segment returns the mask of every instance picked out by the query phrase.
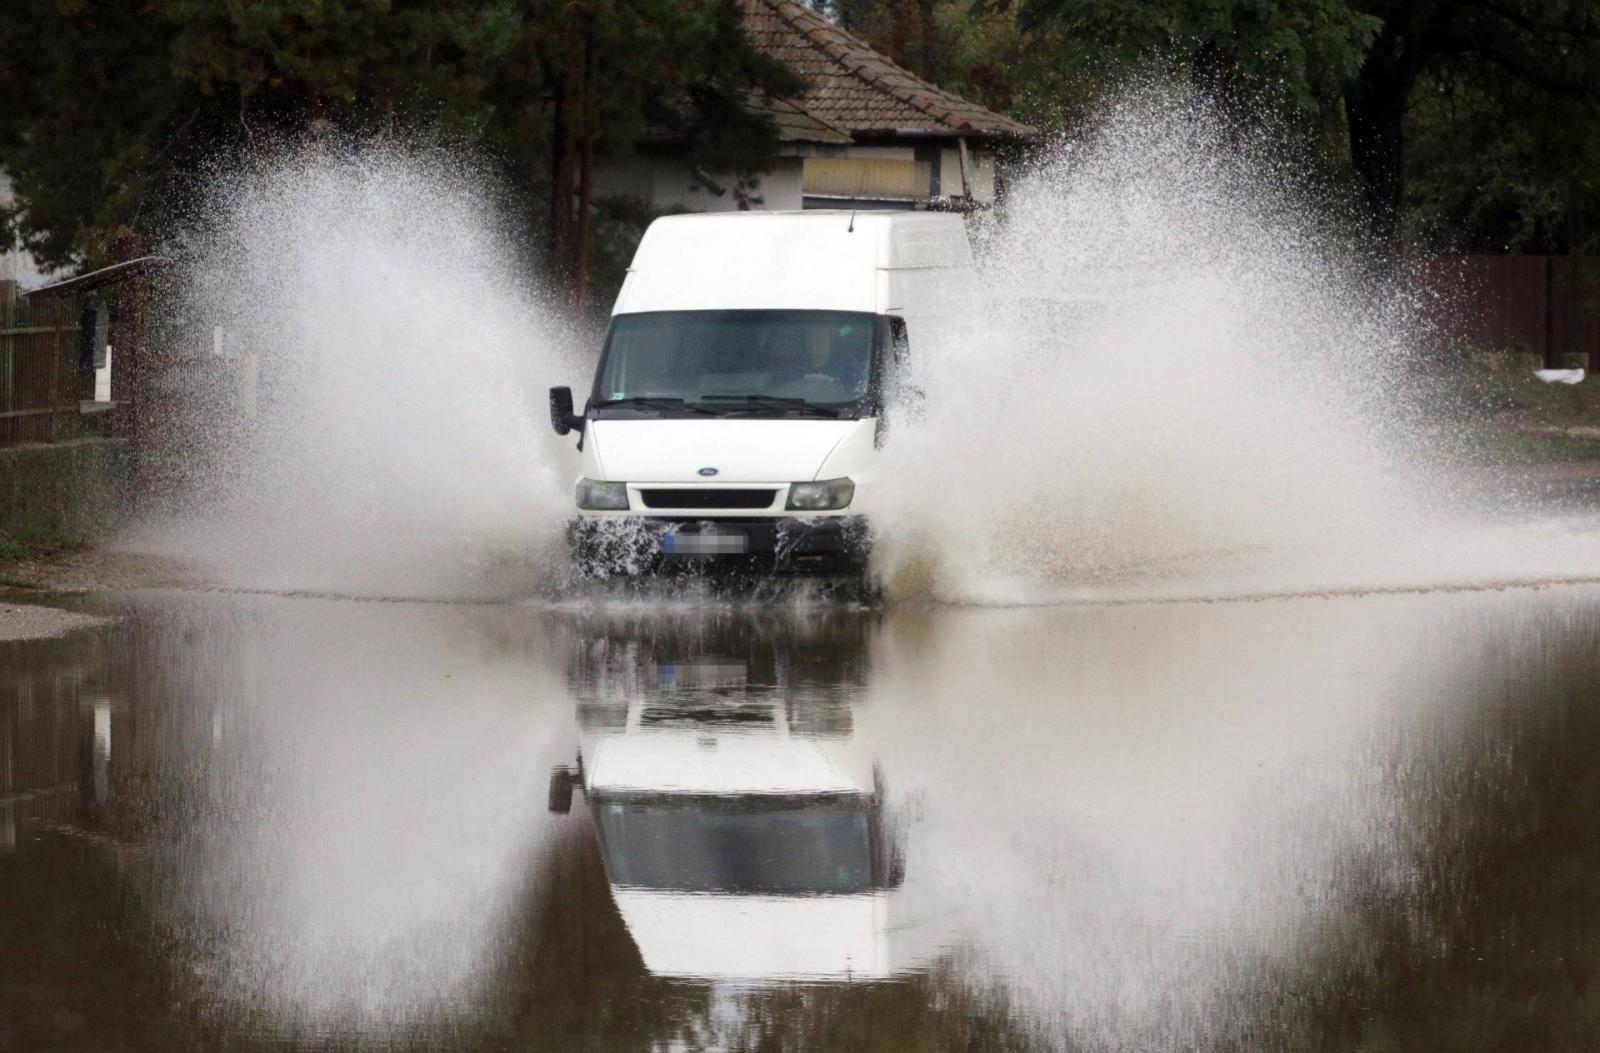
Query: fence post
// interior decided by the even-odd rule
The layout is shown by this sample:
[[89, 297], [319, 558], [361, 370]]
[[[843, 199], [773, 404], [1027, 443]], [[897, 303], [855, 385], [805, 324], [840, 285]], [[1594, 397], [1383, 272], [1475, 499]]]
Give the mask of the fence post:
[[46, 304], [43, 312], [51, 327], [48, 350], [47, 394], [46, 441], [51, 444], [57, 440], [57, 419], [60, 406], [60, 379], [62, 351], [62, 334], [59, 322], [59, 303], [51, 302]]
[[1543, 353], [1545, 368], [1557, 368], [1561, 364], [1557, 359], [1555, 344], [1555, 268], [1554, 257], [1546, 255], [1544, 259], [1544, 328], [1543, 336], [1544, 340]]
[[[0, 280], [0, 413], [14, 409], [14, 351], [15, 337], [6, 331], [14, 325], [18, 297], [18, 283], [13, 280]], [[5, 441], [6, 435], [0, 435], [0, 444]]]
[[[112, 352], [112, 397], [116, 407], [113, 422], [115, 431], [126, 439], [132, 500], [139, 501], [146, 486], [147, 398], [148, 365], [146, 361], [145, 326], [146, 291], [143, 275], [128, 274], [117, 286], [111, 334]], [[127, 262], [145, 256], [142, 236], [132, 227], [120, 227], [113, 236], [113, 249], [118, 262]]]

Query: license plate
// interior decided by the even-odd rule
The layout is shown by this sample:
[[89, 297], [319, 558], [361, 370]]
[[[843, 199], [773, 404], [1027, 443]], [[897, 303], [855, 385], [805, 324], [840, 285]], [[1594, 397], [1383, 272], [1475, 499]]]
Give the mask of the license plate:
[[670, 555], [695, 556], [744, 554], [748, 552], [748, 537], [743, 534], [734, 533], [700, 532], [691, 533], [666, 534], [661, 537], [662, 553]]

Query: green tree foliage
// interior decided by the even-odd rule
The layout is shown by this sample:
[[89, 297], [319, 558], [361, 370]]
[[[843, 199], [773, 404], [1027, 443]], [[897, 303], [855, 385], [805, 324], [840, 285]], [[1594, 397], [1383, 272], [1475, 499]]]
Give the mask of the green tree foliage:
[[751, 93], [792, 94], [800, 87], [788, 73], [753, 50], [743, 35], [738, 0], [140, 0], [13, 0], [0, 33], [0, 164], [13, 178], [19, 204], [0, 211], [0, 245], [26, 245], [48, 264], [103, 260], [110, 231], [127, 223], [158, 234], [167, 218], [162, 210], [205, 165], [272, 140], [333, 130], [346, 133], [426, 129], [484, 147], [503, 162], [512, 181], [548, 203], [540, 219], [554, 268], [581, 283], [586, 264], [585, 194], [593, 160], [650, 128], [672, 137], [704, 163], [739, 169], [759, 168], [771, 151], [771, 123], [742, 105]]
[[742, 9], [736, 0], [592, 0], [579, 6], [560, 0], [524, 0], [535, 6], [524, 24], [532, 33], [524, 71], [503, 74], [490, 92], [505, 120], [491, 129], [501, 149], [520, 157], [523, 171], [546, 170], [549, 201], [546, 227], [554, 273], [572, 280], [576, 301], [584, 302], [590, 265], [592, 202], [589, 177], [595, 156], [623, 149], [645, 133], [687, 147], [690, 163], [747, 173], [765, 166], [777, 139], [771, 121], [746, 105], [751, 92], [791, 97], [804, 87], [788, 70], [752, 49], [743, 34]]
[[87, 229], [105, 230], [140, 216], [151, 169], [176, 152], [176, 132], [185, 125], [184, 93], [175, 88], [164, 61], [165, 35], [137, 4], [58, 5], [50, 0], [18, 0], [7, 7], [0, 39], [0, 165], [7, 170], [26, 213], [0, 207], [0, 247], [25, 244], [46, 264], [58, 265], [88, 251]]
[[1421, 81], [1407, 113], [1407, 228], [1411, 241], [1441, 251], [1514, 252], [1528, 253], [1595, 252], [1593, 232], [1585, 228], [1584, 217], [1600, 204], [1600, 116], [1588, 99], [1549, 94], [1493, 67], [1478, 66], [1432, 74]]
[[[1509, 119], [1551, 126], [1553, 118], [1579, 135], [1600, 116], [1600, 3], [1595, 0], [1356, 0], [1383, 22], [1345, 96], [1351, 165], [1360, 180], [1379, 235], [1392, 236], [1400, 222], [1406, 194], [1408, 113], [1429, 84], [1475, 81], [1484, 98], [1503, 106], [1516, 99]], [[1524, 170], [1531, 176], [1548, 180], [1550, 172], [1536, 161]], [[1588, 121], [1570, 122], [1571, 117], [1587, 111]]]
[[1600, 3], [1595, 0], [934, 0], [831, 0], [818, 6], [902, 64], [962, 94], [1051, 130], [1067, 130], [1092, 114], [1101, 95], [1125, 82], [1130, 70], [1151, 68], [1184, 80], [1245, 120], [1265, 104], [1299, 130], [1330, 176], [1347, 180], [1366, 205], [1375, 235], [1388, 242], [1401, 233], [1429, 247], [1480, 250], [1560, 251], [1584, 241], [1582, 216], [1600, 194], [1593, 172], [1600, 172]]
[[[757, 172], [771, 154], [773, 129], [748, 101], [752, 93], [792, 94], [801, 88], [790, 74], [747, 46], [734, 0], [11, 0], [0, 37], [0, 165], [13, 179], [19, 205], [0, 209], [0, 246], [25, 245], [49, 265], [102, 261], [113, 229], [125, 223], [159, 235], [169, 206], [207, 164], [263, 142], [320, 131], [431, 130], [488, 150], [527, 203], [553, 272], [568, 277], [582, 300], [590, 265], [592, 166], [644, 137], [686, 147], [694, 164], [735, 173]], [[1247, 118], [1267, 100], [1364, 199], [1379, 239], [1406, 236], [1439, 249], [1554, 251], [1585, 245], [1584, 216], [1600, 196], [1600, 61], [1600, 0], [814, 0], [814, 4], [916, 73], [1049, 131], [1073, 127], [1133, 68], [1155, 64]]]
[[1061, 61], [1067, 50], [1060, 46], [1060, 34], [1051, 25], [1020, 27], [1015, 9], [993, 5], [974, 6], [972, 0], [829, 0], [815, 4], [823, 13], [907, 69], [958, 94], [997, 111], [1011, 114], [1047, 131], [1067, 128], [1088, 115], [1087, 100], [1094, 90], [1069, 63]]
[[1216, 2], [1212, 0], [1020, 0], [1019, 23], [1027, 31], [1051, 24], [1065, 40], [1082, 42], [1066, 57], [1075, 63], [1102, 70], [1126, 68], [1129, 64], [1154, 58], [1188, 72], [1198, 86], [1235, 105], [1254, 87], [1272, 84], [1289, 103], [1311, 114], [1322, 114], [1338, 85], [1355, 72], [1380, 23], [1344, 0], [1259, 0], [1255, 2]]
[[[1443, 116], [1434, 108], [1412, 117], [1421, 94], [1444, 85], [1474, 84], [1457, 100], [1475, 95], [1485, 104], [1482, 120], [1530, 117], [1547, 127], [1582, 128], [1600, 116], [1600, 4], [1594, 0], [1015, 0], [1016, 21], [1023, 32], [1055, 31], [1059, 60], [1071, 68], [1117, 70], [1132, 62], [1159, 61], [1188, 75], [1197, 87], [1228, 107], [1268, 96], [1313, 119], [1326, 147], [1352, 174], [1364, 198], [1375, 235], [1388, 242], [1396, 235], [1407, 199], [1408, 134], [1440, 142], [1439, 130], [1422, 122]], [[1529, 150], [1522, 177], [1548, 181], [1551, 172]], [[977, 0], [978, 9], [1012, 9], [1012, 0]]]
[[946, 68], [950, 41], [948, 30], [940, 18], [941, 0], [832, 0], [827, 5], [820, 5], [827, 15], [923, 78], [934, 81], [940, 80]]

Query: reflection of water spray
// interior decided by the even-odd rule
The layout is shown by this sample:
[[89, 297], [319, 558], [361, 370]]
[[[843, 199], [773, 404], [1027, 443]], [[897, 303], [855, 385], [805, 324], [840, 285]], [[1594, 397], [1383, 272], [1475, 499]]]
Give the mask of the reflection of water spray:
[[138, 608], [157, 625], [130, 666], [162, 670], [162, 689], [138, 694], [159, 701], [142, 753], [158, 776], [139, 799], [154, 803], [165, 835], [154, 838], [155, 916], [181, 949], [205, 1005], [236, 1014], [280, 1041], [315, 1033], [324, 1048], [344, 1048], [350, 1034], [375, 1033], [375, 1043], [425, 1025], [448, 1026], [481, 994], [530, 918], [530, 865], [549, 842], [537, 774], [567, 745], [560, 626], [548, 623], [530, 635], [525, 617], [513, 607], [352, 603], [248, 597], [211, 598]]
[[228, 175], [204, 210], [203, 225], [184, 248], [189, 264], [183, 308], [207, 327], [221, 325], [228, 354], [259, 356], [261, 415], [243, 423], [232, 410], [204, 423], [225, 467], [213, 516], [184, 533], [183, 549], [227, 568], [230, 579], [274, 587], [342, 588], [405, 592], [464, 589], [474, 561], [556, 539], [555, 516], [564, 506], [551, 459], [563, 451], [541, 434], [535, 388], [556, 370], [551, 331], [542, 321], [480, 182], [456, 160], [386, 148], [368, 148], [352, 156], [316, 149]]
[[1002, 990], [1051, 1049], [1272, 1049], [1290, 1012], [1277, 996], [1294, 974], [1309, 975], [1330, 956], [1349, 952], [1347, 925], [1359, 904], [1403, 903], [1416, 887], [1417, 861], [1435, 842], [1428, 810], [1456, 765], [1477, 771], [1488, 760], [1464, 732], [1477, 705], [1501, 692], [1526, 704], [1534, 677], [1511, 675], [1521, 641], [1539, 638], [1594, 602], [1592, 593], [1574, 591], [1544, 598], [1525, 593], [1047, 611], [899, 611], [885, 623], [860, 733], [879, 745], [880, 762], [895, 773], [890, 806], [912, 810], [906, 891], [912, 902], [958, 910], [973, 952], [955, 959], [957, 982]]

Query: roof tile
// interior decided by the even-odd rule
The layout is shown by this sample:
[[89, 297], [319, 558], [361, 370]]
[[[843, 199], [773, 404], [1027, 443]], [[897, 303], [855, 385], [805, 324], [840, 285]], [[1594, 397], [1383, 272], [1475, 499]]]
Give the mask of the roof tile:
[[[1036, 138], [1037, 132], [1027, 125], [963, 99], [917, 77], [812, 10], [792, 0], [744, 0], [746, 30], [753, 47], [787, 66], [807, 82], [808, 89], [798, 102], [805, 115], [822, 126], [857, 137], [911, 132], [935, 135], [963, 134], [1021, 139]], [[779, 123], [784, 139], [807, 139], [794, 113]]]

